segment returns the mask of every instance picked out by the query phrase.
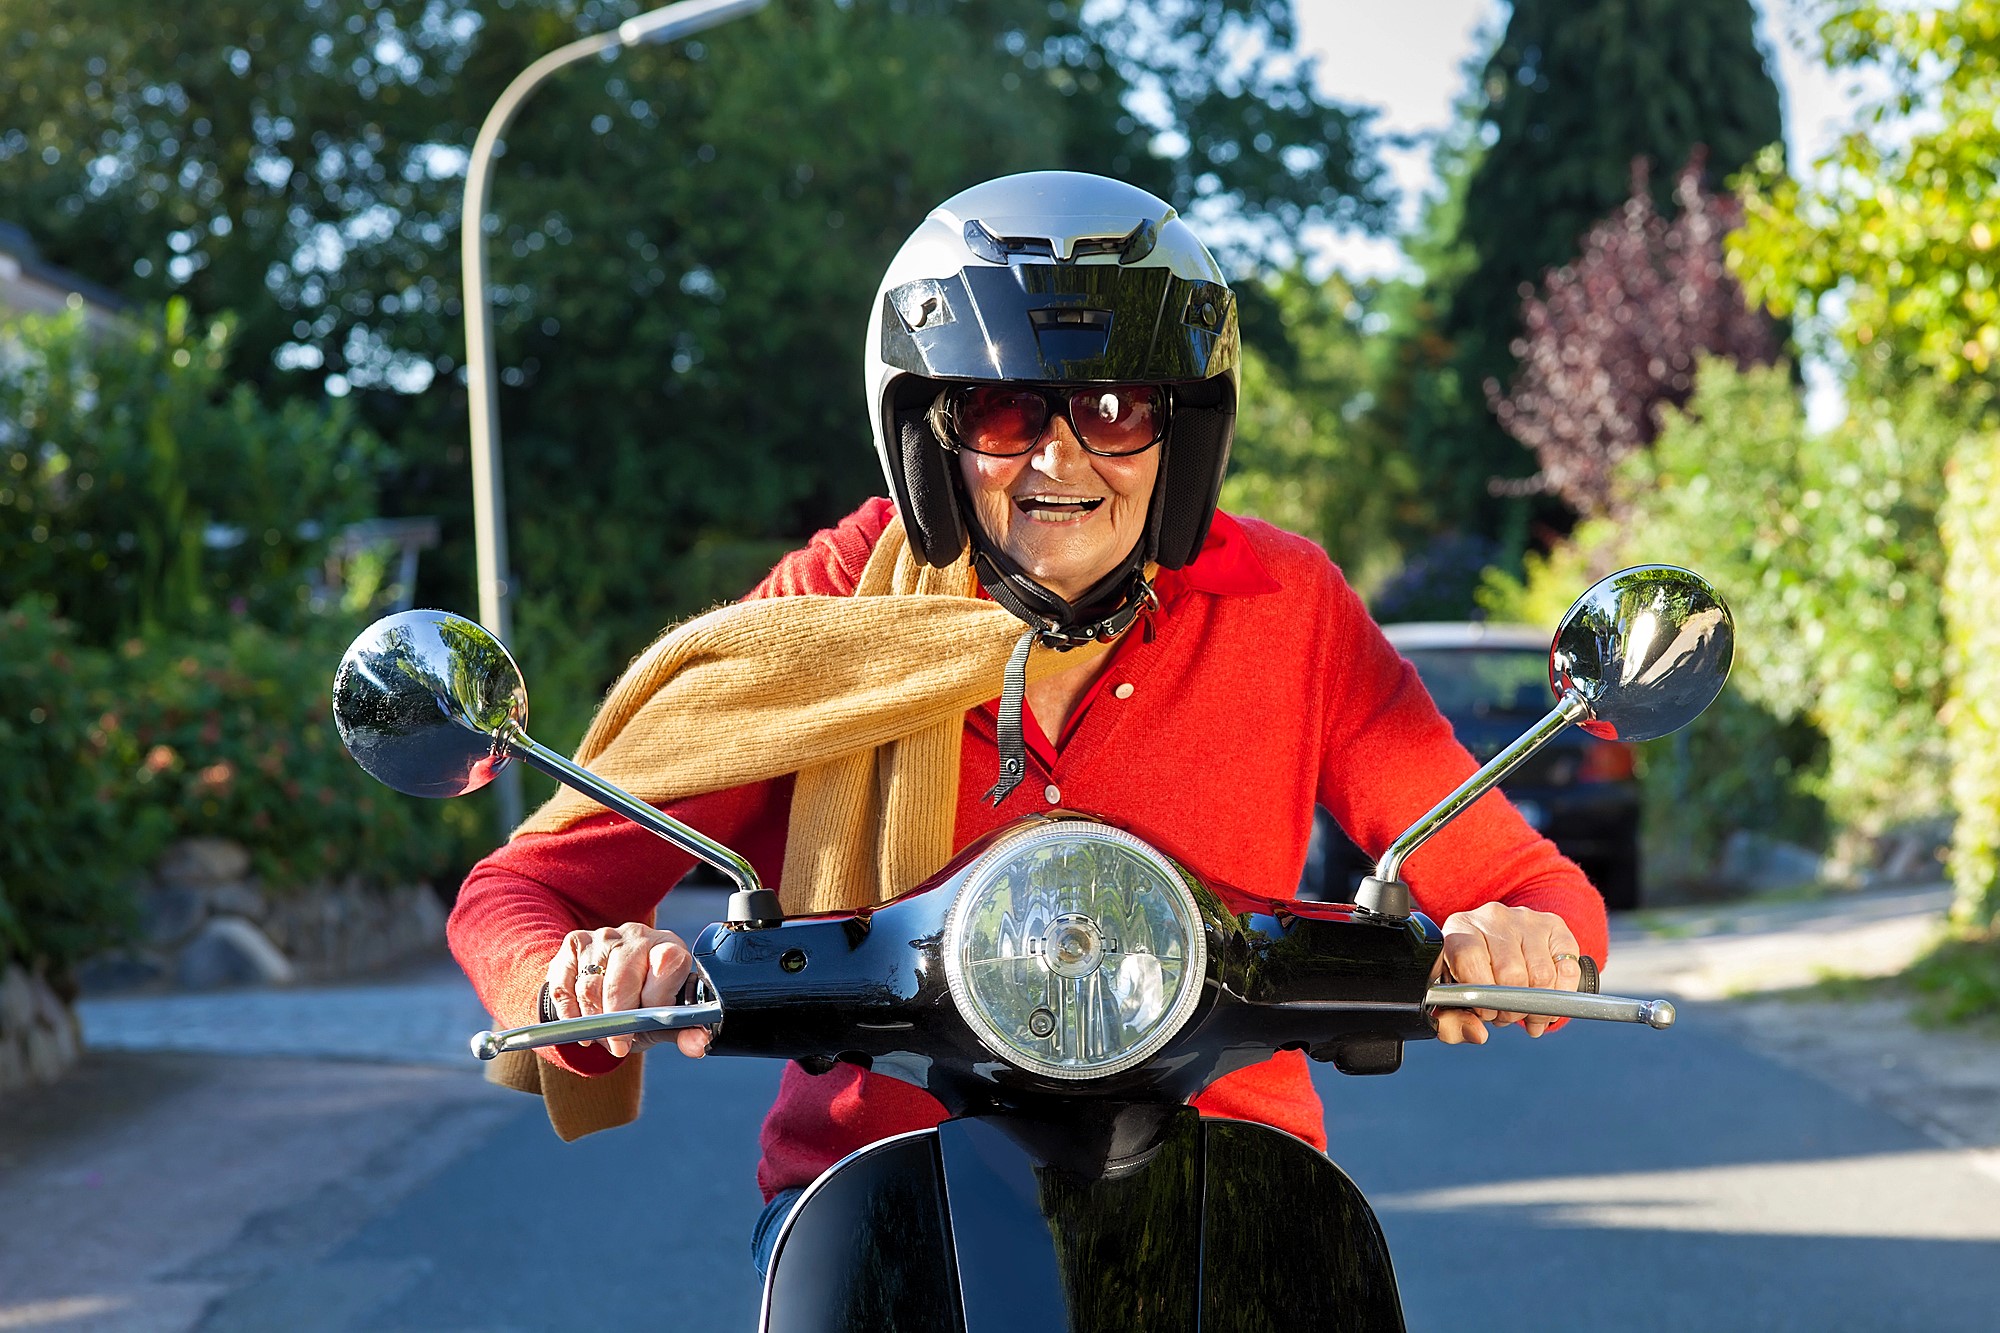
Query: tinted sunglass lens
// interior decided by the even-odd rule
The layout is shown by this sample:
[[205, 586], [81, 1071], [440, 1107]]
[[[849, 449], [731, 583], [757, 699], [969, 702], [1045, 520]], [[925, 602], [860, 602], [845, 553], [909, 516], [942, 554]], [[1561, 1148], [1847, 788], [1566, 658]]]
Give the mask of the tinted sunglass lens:
[[1047, 420], [1048, 408], [1042, 395], [1035, 392], [992, 387], [974, 387], [961, 392], [954, 412], [960, 446], [979, 453], [1007, 456], [1028, 452], [1040, 436]]
[[1113, 455], [1135, 453], [1150, 447], [1159, 437], [1163, 403], [1163, 392], [1156, 386], [1137, 385], [1125, 386], [1094, 386], [1071, 393], [1069, 401], [1069, 417], [1082, 443], [1096, 452]]

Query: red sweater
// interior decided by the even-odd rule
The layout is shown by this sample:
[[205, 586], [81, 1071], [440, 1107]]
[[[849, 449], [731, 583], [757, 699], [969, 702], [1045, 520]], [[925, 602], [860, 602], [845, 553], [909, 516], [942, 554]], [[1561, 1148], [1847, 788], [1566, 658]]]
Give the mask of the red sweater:
[[[1058, 805], [1110, 818], [1183, 862], [1211, 884], [1289, 899], [1303, 868], [1315, 800], [1323, 806], [1373, 856], [1475, 767], [1417, 681], [1319, 547], [1258, 521], [1218, 515], [1200, 556], [1182, 571], [1162, 571], [1154, 641], [1128, 634], [1057, 748], [1038, 735], [1030, 712], [1030, 773], [997, 810], [980, 798], [998, 771], [993, 704], [967, 713], [956, 834], [958, 847], [1024, 814]], [[451, 947], [490, 1009], [522, 974], [538, 979], [568, 930], [651, 918], [660, 897], [692, 866], [692, 859], [609, 813], [557, 834], [519, 837], [472, 870], [450, 918]], [[1494, 900], [1562, 914], [1587, 953], [1603, 961], [1608, 937], [1602, 901], [1581, 874], [1499, 796], [1488, 794], [1414, 855], [1404, 874], [1421, 909], [1435, 919]], [[807, 1183], [848, 1152], [891, 1134], [937, 1124], [944, 1111], [926, 1092], [846, 1065], [816, 1077], [791, 1064], [763, 1128], [759, 1182], [766, 1196]], [[1323, 1113], [1300, 1052], [1221, 1078], [1193, 1103], [1206, 1115], [1259, 1120], [1325, 1148]], [[768, 883], [782, 867], [792, 782], [786, 778], [690, 798], [667, 807], [672, 814], [746, 855]], [[878, 498], [782, 561], [750, 596], [848, 595], [894, 510]], [[582, 1074], [602, 1073], [614, 1063], [601, 1047], [543, 1050], [542, 1055]], [[529, 1023], [534, 1014], [494, 1012], [503, 1025]]]

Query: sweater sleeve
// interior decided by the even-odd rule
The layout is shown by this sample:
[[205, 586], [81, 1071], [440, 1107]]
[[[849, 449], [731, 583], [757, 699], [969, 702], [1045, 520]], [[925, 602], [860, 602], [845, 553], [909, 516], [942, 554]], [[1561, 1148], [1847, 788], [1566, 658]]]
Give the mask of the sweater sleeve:
[[[527, 835], [503, 845], [478, 863], [468, 875], [448, 920], [447, 936], [454, 955], [494, 1020], [509, 1028], [538, 1021], [538, 1001], [549, 963], [570, 931], [651, 921], [660, 899], [694, 864], [696, 859], [623, 817], [608, 812], [584, 820], [560, 833]], [[744, 854], [767, 883], [775, 883], [781, 869], [792, 782], [784, 778], [692, 797], [663, 807], [670, 815]], [[618, 1063], [600, 1046], [543, 1048], [540, 1055], [579, 1074], [603, 1073]]]
[[[569, 931], [652, 921], [660, 899], [694, 865], [694, 859], [636, 825], [609, 812], [557, 833], [519, 837], [488, 855], [469, 873], [448, 921], [448, 937], [453, 953], [496, 1022], [508, 1027], [537, 1022], [539, 996], [549, 963]], [[767, 884], [779, 881], [793, 782], [787, 777], [692, 797], [663, 807], [669, 814], [744, 854]], [[795, 595], [850, 595], [894, 510], [889, 500], [872, 498], [836, 526], [819, 532], [802, 548], [784, 557], [745, 599]], [[582, 1074], [604, 1073], [618, 1064], [601, 1046], [542, 1048], [543, 1058]]]
[[[1399, 656], [1337, 571], [1330, 571], [1331, 619], [1324, 636], [1329, 697], [1318, 798], [1369, 857], [1374, 857], [1478, 767], [1422, 687], [1414, 668]], [[1603, 965], [1609, 946], [1604, 902], [1579, 869], [1522, 818], [1501, 792], [1483, 796], [1410, 856], [1403, 873], [1420, 908], [1437, 921], [1492, 901], [1554, 913], [1565, 920], [1584, 951]]]

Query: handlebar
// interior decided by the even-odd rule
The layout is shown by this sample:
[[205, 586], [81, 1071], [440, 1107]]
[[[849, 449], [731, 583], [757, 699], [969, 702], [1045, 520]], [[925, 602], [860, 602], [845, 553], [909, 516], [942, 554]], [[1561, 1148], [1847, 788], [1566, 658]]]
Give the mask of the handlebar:
[[500, 1031], [481, 1031], [471, 1037], [472, 1052], [481, 1060], [490, 1060], [503, 1053], [651, 1032], [716, 1027], [723, 1018], [721, 1003], [709, 1000], [702, 1003], [607, 1012], [570, 1019], [563, 1019]]
[[[1645, 1000], [1541, 988], [1454, 984], [1430, 986], [1423, 1002], [1432, 1008], [1483, 1008], [1556, 1017], [1644, 1023], [1658, 1030], [1673, 1026], [1677, 1013], [1669, 1000]], [[470, 1043], [474, 1055], [488, 1061], [502, 1053], [651, 1032], [716, 1027], [724, 1016], [719, 1002], [712, 1002], [611, 1012], [475, 1034]]]

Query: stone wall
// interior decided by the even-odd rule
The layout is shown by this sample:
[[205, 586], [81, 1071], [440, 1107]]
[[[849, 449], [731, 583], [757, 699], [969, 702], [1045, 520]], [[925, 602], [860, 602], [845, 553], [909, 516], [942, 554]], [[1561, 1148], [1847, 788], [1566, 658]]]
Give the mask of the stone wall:
[[0, 964], [0, 1094], [34, 1083], [52, 1082], [74, 1063], [80, 1051], [80, 1031], [74, 1015], [43, 978], [15, 964]]
[[90, 960], [77, 971], [80, 987], [94, 993], [148, 989], [202, 989], [245, 984], [279, 984], [340, 978], [375, 970], [437, 946], [443, 939], [444, 913], [434, 893], [425, 884], [378, 888], [354, 878], [267, 895], [251, 871], [249, 854], [239, 845], [224, 839], [189, 839], [173, 845], [138, 890], [139, 931], [132, 948]]

